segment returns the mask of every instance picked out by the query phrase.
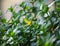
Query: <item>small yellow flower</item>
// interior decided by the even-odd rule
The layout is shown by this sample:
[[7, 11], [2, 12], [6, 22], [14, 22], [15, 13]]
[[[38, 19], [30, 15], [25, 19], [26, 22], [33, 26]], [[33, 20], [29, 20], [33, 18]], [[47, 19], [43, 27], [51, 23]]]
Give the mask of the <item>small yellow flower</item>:
[[27, 20], [28, 19], [24, 18], [24, 21], [27, 25], [31, 25], [31, 21]]

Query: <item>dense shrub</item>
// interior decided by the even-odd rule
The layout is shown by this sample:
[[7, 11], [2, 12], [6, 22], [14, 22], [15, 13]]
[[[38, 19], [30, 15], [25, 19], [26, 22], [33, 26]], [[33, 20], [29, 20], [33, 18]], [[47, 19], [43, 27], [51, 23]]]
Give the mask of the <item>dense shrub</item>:
[[60, 40], [60, 36], [59, 38], [60, 34], [60, 18], [56, 11], [55, 10], [50, 12], [49, 11], [49, 7], [45, 4], [43, 0], [28, 0], [30, 1], [25, 1], [20, 4], [19, 7], [23, 8], [17, 12], [14, 10], [14, 7], [11, 7], [7, 9], [12, 13], [12, 17], [11, 18], [7, 23], [5, 19], [4, 20], [2, 23], [1, 25], [0, 23], [0, 46], [59, 46]]

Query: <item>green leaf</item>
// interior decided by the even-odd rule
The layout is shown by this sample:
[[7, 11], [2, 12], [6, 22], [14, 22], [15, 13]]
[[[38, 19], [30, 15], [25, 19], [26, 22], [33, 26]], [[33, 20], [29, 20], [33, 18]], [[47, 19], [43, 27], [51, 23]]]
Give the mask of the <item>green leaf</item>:
[[5, 23], [8, 21], [6, 19], [2, 19], [2, 22]]
[[49, 8], [48, 7], [47, 5], [43, 5], [42, 10], [42, 12], [47, 13]]
[[12, 12], [13, 12], [13, 7], [8, 8], [9, 11]]

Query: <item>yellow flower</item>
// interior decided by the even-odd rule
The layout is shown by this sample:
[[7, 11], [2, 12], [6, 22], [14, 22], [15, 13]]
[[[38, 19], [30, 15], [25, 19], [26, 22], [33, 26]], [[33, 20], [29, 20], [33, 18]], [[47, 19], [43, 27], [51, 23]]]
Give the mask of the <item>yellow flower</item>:
[[24, 21], [27, 25], [31, 25], [31, 21], [27, 20], [28, 19], [24, 18]]

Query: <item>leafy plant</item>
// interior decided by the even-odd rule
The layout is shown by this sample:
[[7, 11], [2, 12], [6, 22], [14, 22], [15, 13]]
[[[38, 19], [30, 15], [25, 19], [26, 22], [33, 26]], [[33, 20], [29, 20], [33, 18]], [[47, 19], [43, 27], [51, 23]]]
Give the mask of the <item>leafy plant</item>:
[[60, 17], [59, 16], [55, 10], [51, 12], [49, 12], [49, 7], [45, 4], [43, 0], [29, 0], [31, 1], [27, 1], [23, 2], [19, 5], [22, 9], [17, 12], [14, 10], [14, 7], [11, 7], [7, 9], [12, 13], [12, 15], [11, 19], [7, 22], [1, 24], [0, 27], [1, 27], [0, 30], [0, 35], [1, 33], [0, 38], [0, 45], [3, 46], [55, 46], [59, 45], [58, 41], [60, 41], [60, 37], [59, 37], [60, 35], [59, 31], [60, 33]]
[[0, 12], [0, 24], [1, 22], [4, 23], [6, 22], [6, 20], [4, 17], [3, 19], [3, 15], [1, 11]]

